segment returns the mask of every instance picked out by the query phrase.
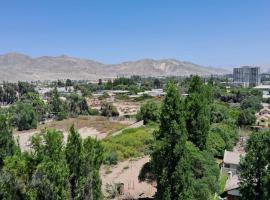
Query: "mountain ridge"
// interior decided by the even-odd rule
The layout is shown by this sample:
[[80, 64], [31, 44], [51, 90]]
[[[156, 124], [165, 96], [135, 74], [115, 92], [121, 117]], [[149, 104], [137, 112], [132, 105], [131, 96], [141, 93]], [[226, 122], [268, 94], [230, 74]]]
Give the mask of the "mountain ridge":
[[223, 69], [208, 67], [206, 67], [186, 61], [181, 61], [174, 59], [156, 59], [148, 58], [132, 61], [127, 61], [116, 64], [106, 64], [93, 60], [68, 56], [67, 55], [53, 56], [47, 56], [33, 57], [23, 54], [15, 52], [0, 55], [0, 69], [2, 73], [0, 75], [0, 81], [4, 81], [15, 82], [19, 80], [25, 81], [48, 80], [66, 79], [69, 78], [75, 80], [91, 80], [101, 78], [111, 78], [116, 77], [119, 75], [125, 75], [129, 76], [133, 75], [150, 76], [188, 76], [192, 74], [202, 75], [221, 74], [227, 73], [228, 71]]

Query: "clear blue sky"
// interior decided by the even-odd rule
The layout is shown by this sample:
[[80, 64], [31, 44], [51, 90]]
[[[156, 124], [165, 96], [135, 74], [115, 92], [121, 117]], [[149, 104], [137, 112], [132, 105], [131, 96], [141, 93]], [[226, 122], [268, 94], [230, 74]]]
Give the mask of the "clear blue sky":
[[0, 54], [16, 51], [34, 56], [49, 55], [57, 56], [62, 54], [92, 59], [107, 63], [113, 63], [144, 58], [175, 58], [181, 60], [191, 61], [199, 64], [217, 66], [222, 66], [248, 64], [270, 64], [270, 0], [264, 0], [83, 0], [11, 0], [1, 1], [0, 8]]

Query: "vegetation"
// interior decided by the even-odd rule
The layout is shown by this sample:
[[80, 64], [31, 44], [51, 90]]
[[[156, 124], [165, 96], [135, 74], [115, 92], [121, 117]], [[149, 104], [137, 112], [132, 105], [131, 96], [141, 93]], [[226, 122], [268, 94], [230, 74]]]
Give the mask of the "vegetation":
[[210, 106], [209, 106], [212, 101], [211, 91], [209, 86], [203, 85], [202, 81], [201, 80], [198, 76], [193, 76], [188, 91], [188, 96], [186, 99], [186, 110], [189, 111], [185, 113], [187, 114], [186, 122], [188, 133], [189, 139], [198, 147], [202, 150], [206, 148], [206, 143], [207, 137], [210, 127]]
[[157, 182], [157, 191], [156, 195], [157, 199], [186, 199], [190, 198], [193, 192], [193, 188], [189, 186], [192, 184], [192, 173], [190, 170], [191, 163], [190, 162], [190, 158], [187, 150], [186, 143], [188, 137], [186, 128], [185, 123], [184, 104], [181, 100], [178, 92], [174, 84], [169, 83], [167, 90], [167, 94], [163, 104], [161, 113], [159, 130], [155, 134], [155, 142], [152, 154], [151, 155], [154, 175], [155, 175]]
[[269, 169], [270, 161], [270, 150], [269, 146], [270, 142], [270, 131], [264, 132], [254, 132], [251, 134], [246, 147], [246, 153], [245, 157], [241, 159], [240, 166], [240, 189], [243, 199], [248, 199], [265, 200], [270, 198], [270, 193], [269, 189], [270, 183], [270, 167]]
[[[1, 199], [87, 199], [102, 199], [101, 186], [101, 182], [99, 176], [99, 169], [102, 162], [102, 153], [103, 151], [100, 142], [89, 138], [82, 140], [74, 128], [72, 126], [70, 133], [66, 147], [65, 147], [63, 139], [63, 133], [53, 130], [49, 130], [42, 134], [37, 134], [31, 138], [31, 151], [27, 152], [22, 152], [18, 150], [12, 154], [10, 153], [5, 155], [4, 164], [0, 173], [0, 195]], [[1, 152], [10, 148], [9, 146], [1, 146]]]
[[159, 103], [158, 103], [154, 101], [147, 101], [146, 103], [142, 105], [139, 112], [138, 113], [136, 117], [138, 121], [143, 120], [144, 122], [144, 124], [146, 124], [150, 122], [157, 122], [159, 121], [160, 113], [160, 107]]
[[149, 153], [149, 147], [153, 140], [153, 136], [152, 133], [155, 127], [156, 126], [150, 126], [149, 124], [149, 126], [131, 129], [124, 130], [121, 134], [113, 137], [109, 137], [103, 140], [102, 143], [104, 147], [105, 151], [105, 163], [108, 164], [115, 164], [120, 160], [139, 157]]
[[27, 103], [17, 102], [12, 108], [12, 109], [14, 120], [15, 125], [18, 127], [18, 130], [27, 130], [38, 127], [37, 126], [38, 118], [37, 114], [32, 105], [31, 105]]
[[110, 103], [104, 102], [101, 106], [101, 115], [103, 116], [110, 117], [114, 117], [119, 115], [119, 111], [118, 113], [117, 108]]

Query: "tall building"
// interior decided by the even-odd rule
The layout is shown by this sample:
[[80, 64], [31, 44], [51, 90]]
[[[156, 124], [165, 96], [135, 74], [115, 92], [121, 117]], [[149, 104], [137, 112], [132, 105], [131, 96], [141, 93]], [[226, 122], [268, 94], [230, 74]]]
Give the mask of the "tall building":
[[260, 67], [256, 67], [245, 66], [238, 68], [234, 68], [233, 71], [233, 77], [234, 83], [238, 84], [242, 84], [245, 87], [249, 87], [258, 86], [260, 83]]

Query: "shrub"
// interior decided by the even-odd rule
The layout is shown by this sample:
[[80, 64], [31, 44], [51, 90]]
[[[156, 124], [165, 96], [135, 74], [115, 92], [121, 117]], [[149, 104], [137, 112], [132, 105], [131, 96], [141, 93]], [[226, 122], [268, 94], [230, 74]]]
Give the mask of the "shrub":
[[104, 116], [108, 117], [119, 116], [119, 111], [118, 113], [117, 108], [110, 103], [104, 102], [101, 106], [101, 115]]

